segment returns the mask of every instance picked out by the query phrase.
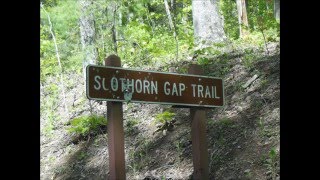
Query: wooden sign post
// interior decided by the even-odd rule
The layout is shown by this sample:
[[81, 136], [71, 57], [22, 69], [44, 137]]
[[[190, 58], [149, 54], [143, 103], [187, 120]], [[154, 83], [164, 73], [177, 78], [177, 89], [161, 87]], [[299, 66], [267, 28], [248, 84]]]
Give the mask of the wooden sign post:
[[[122, 102], [117, 102], [107, 101], [107, 115], [108, 123], [107, 127], [108, 131], [108, 140], [109, 162], [109, 179], [114, 180], [126, 180], [125, 171], [125, 165], [124, 142], [124, 138], [123, 119], [123, 115]], [[105, 61], [105, 66], [114, 66], [119, 67], [121, 66], [121, 62], [119, 57], [114, 55], [110, 55]]]
[[[201, 108], [193, 107], [194, 108], [190, 108], [191, 124], [191, 128], [192, 150], [193, 164], [194, 170], [193, 175], [193, 179], [198, 180], [209, 180], [208, 159], [208, 154], [206, 136], [206, 113], [205, 109]], [[191, 74], [202, 75], [203, 71], [200, 66], [194, 64], [189, 66], [189, 68], [188, 73]]]
[[190, 74], [165, 73], [161, 72], [133, 70], [121, 68], [121, 62], [119, 57], [115, 55], [111, 55], [105, 59], [105, 66], [87, 65], [86, 94], [88, 99], [99, 100], [107, 100], [108, 136], [109, 166], [109, 179], [123, 180], [126, 178], [125, 173], [124, 136], [122, 102], [152, 103], [173, 105], [176, 107], [185, 107], [190, 108], [191, 124], [192, 151], [194, 171], [193, 179], [200, 180], [209, 180], [208, 155], [206, 135], [206, 112], [205, 108], [220, 107], [224, 105], [224, 88], [222, 79], [218, 78], [203, 76], [203, 71], [199, 65], [190, 65], [188, 72]]

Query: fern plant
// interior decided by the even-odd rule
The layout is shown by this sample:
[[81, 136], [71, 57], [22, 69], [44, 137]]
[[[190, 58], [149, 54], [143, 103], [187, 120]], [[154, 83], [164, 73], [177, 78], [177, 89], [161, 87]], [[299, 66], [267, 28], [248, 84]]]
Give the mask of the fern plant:
[[172, 121], [174, 116], [175, 116], [175, 113], [168, 111], [163, 111], [165, 112], [156, 115], [155, 120], [157, 122], [163, 123], [164, 125], [164, 123]]
[[107, 119], [102, 116], [92, 115], [88, 116], [83, 116], [75, 118], [71, 121], [71, 126], [68, 130], [68, 132], [73, 133], [71, 132], [85, 136], [91, 133], [97, 132], [98, 128], [102, 126], [106, 126], [107, 124]]
[[173, 117], [175, 116], [175, 113], [168, 111], [164, 111], [164, 112], [157, 115], [156, 115], [154, 123], [162, 123], [159, 125], [157, 125], [157, 129], [154, 133], [161, 131], [162, 131], [164, 135], [166, 135], [166, 131], [172, 131], [174, 126], [175, 121]]

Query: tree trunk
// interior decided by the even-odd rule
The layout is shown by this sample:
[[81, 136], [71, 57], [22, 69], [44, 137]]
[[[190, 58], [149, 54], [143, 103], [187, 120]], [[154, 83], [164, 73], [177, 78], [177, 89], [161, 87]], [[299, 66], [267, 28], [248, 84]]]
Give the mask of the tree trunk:
[[[218, 10], [218, 0], [192, 0], [192, 7], [193, 23], [194, 29], [195, 43], [196, 45], [200, 45], [200, 47], [206, 47], [212, 45], [212, 43], [221, 42], [225, 40], [226, 38], [225, 33], [223, 27], [223, 22]], [[202, 43], [203, 41], [203, 44], [199, 44]]]
[[178, 60], [178, 43], [176, 31], [175, 26], [174, 26], [170, 11], [169, 6], [167, 0], [164, 0], [165, 7], [166, 11], [169, 21], [170, 28], [173, 32], [174, 37], [176, 42], [176, 60]]
[[240, 38], [241, 38], [248, 34], [248, 31], [245, 29], [249, 27], [248, 21], [246, 7], [246, 0], [237, 0], [238, 19], [239, 23], [240, 34]]
[[[181, 15], [182, 13], [181, 23], [184, 25], [186, 25], [188, 20], [188, 16], [187, 12], [183, 12], [182, 10]], [[187, 6], [184, 4], [182, 4], [183, 8], [184, 8]]]
[[276, 20], [280, 20], [280, 0], [274, 0], [274, 15], [276, 19]]
[[84, 54], [83, 65], [84, 79], [86, 74], [86, 73], [85, 69], [87, 65], [92, 64], [97, 64], [97, 57], [98, 59], [97, 53], [98, 55], [97, 50], [95, 47], [95, 26], [94, 18], [91, 6], [93, 1], [89, 0], [81, 0], [80, 3], [81, 7], [80, 26], [81, 42], [82, 46], [82, 50]]
[[[86, 66], [90, 64], [97, 64], [98, 56], [97, 48], [95, 48], [95, 25], [92, 7], [93, 2], [91, 1], [93, 0], [81, 0], [79, 2], [81, 6], [80, 26], [80, 30], [82, 49], [83, 54], [84, 53], [83, 66], [83, 70], [84, 82], [86, 79]], [[91, 114], [92, 116], [93, 110], [91, 100], [88, 100], [89, 108]], [[86, 87], [86, 83], [84, 83], [85, 85]]]
[[174, 18], [176, 17], [176, 12], [177, 14], [176, 7], [176, 0], [171, 0], [170, 4], [171, 12], [172, 13]]
[[[188, 31], [187, 26], [189, 18], [188, 17], [188, 12], [181, 11], [181, 16], [182, 14], [181, 20], [181, 24], [183, 25], [182, 27], [185, 33], [188, 34]], [[182, 3], [181, 2], [182, 9], [186, 7], [187, 7], [187, 5]]]
[[165, 9], [168, 17], [170, 28], [172, 30], [174, 30], [174, 26], [170, 12], [169, 7], [167, 0], [164, 0]]

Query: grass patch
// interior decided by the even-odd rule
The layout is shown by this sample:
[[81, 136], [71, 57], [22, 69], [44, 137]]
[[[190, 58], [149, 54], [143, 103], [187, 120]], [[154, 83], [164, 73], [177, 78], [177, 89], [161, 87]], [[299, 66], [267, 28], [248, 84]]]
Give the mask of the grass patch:
[[232, 120], [229, 118], [225, 117], [223, 118], [218, 122], [221, 126], [228, 127], [232, 126], [234, 124]]
[[276, 148], [271, 148], [264, 162], [264, 163], [266, 166], [269, 172], [271, 172], [271, 177], [273, 180], [277, 178], [276, 177], [278, 173], [278, 168], [277, 168], [279, 164], [278, 163], [278, 154], [276, 150], [274, 149]]
[[130, 136], [131, 135], [135, 134], [137, 131], [136, 126], [138, 123], [139, 122], [138, 119], [136, 119], [130, 118], [130, 120], [129, 118], [127, 122], [126, 120], [125, 128], [126, 134]]

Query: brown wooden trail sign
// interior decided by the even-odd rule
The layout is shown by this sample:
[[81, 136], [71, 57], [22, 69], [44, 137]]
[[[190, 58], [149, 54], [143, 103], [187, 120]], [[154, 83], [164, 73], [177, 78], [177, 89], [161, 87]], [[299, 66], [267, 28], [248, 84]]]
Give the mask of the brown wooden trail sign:
[[111, 55], [106, 58], [105, 63], [107, 67], [92, 65], [87, 66], [87, 71], [86, 94], [89, 99], [100, 100], [107, 100], [108, 136], [109, 168], [109, 179], [126, 180], [125, 169], [124, 136], [122, 102], [126, 101], [147, 103], [168, 104], [175, 105], [190, 106], [192, 150], [193, 165], [194, 169], [193, 174], [193, 179], [200, 180], [209, 180], [209, 171], [208, 154], [206, 136], [206, 110], [202, 107], [219, 107], [224, 105], [224, 88], [222, 79], [210, 77], [202, 76], [203, 70], [197, 65], [190, 65], [188, 71], [189, 75], [183, 74], [154, 72], [152, 71], [140, 71], [120, 68], [121, 64], [120, 58], [115, 55]]
[[103, 66], [91, 65], [87, 65], [87, 98], [95, 100], [120, 101], [121, 102], [126, 101], [142, 103], [151, 103], [177, 105], [187, 106], [208, 107], [220, 107], [224, 105], [224, 89], [222, 78], [217, 78], [197, 75], [193, 75], [148, 71], [144, 71]]

